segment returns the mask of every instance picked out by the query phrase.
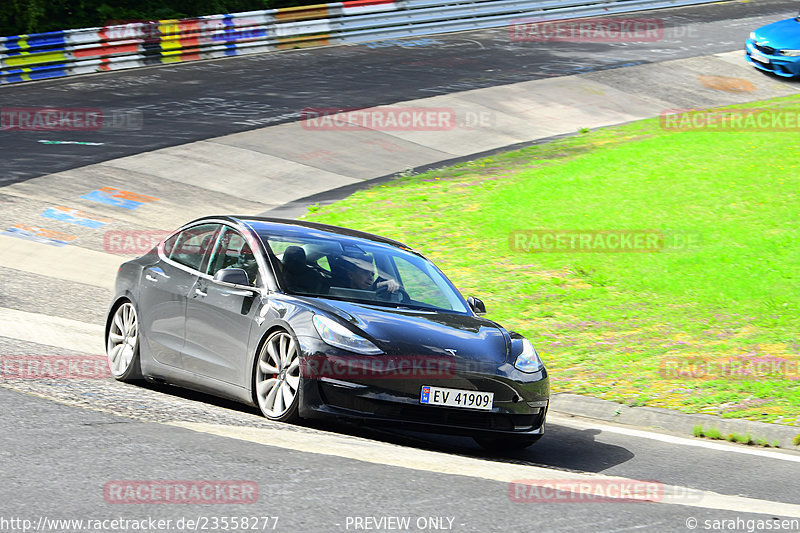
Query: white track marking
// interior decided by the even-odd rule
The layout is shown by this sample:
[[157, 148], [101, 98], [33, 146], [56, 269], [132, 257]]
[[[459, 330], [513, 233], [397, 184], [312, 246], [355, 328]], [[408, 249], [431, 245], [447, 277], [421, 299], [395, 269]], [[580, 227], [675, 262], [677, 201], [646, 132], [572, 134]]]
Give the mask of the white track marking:
[[[401, 446], [358, 438], [346, 437], [323, 431], [311, 433], [261, 428], [230, 426], [188, 422], [171, 422], [170, 425], [200, 432], [298, 451], [341, 457], [364, 462], [446, 474], [461, 475], [510, 483], [522, 480], [533, 486], [550, 487], [555, 480], [582, 482], [631, 482], [628, 478], [556, 470], [535, 466], [496, 462]], [[663, 485], [663, 494], [651, 501], [667, 504], [777, 516], [800, 518], [800, 505], [729, 495], [677, 486]], [[577, 488], [567, 492], [580, 492]]]
[[0, 267], [10, 268], [63, 280], [81, 283], [104, 288], [112, 289], [119, 265], [127, 260], [123, 257], [87, 249], [72, 245], [56, 247], [9, 236], [0, 236], [0, 249], [4, 250], [0, 256]]
[[629, 428], [608, 425], [548, 414], [548, 422], [580, 429], [598, 429], [604, 432], [654, 440], [671, 444], [704, 448], [713, 450], [751, 455], [773, 459], [800, 463], [800, 455], [793, 455], [765, 450], [749, 448], [742, 445], [726, 444], [698, 439], [693, 439]]
[[100, 355], [105, 353], [104, 342], [104, 327], [64, 318], [4, 308], [0, 308], [0, 337], [4, 337], [61, 348], [93, 355]]

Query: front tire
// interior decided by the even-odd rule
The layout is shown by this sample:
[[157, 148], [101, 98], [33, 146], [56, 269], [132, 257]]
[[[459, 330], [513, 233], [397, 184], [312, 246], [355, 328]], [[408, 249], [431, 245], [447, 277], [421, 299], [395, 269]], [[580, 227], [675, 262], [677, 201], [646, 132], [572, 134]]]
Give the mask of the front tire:
[[142, 378], [139, 355], [139, 326], [138, 315], [134, 306], [130, 301], [123, 301], [113, 312], [108, 329], [106, 341], [106, 348], [110, 371], [113, 377], [120, 381], [126, 382], [138, 380]]
[[272, 332], [263, 344], [255, 361], [254, 382], [254, 392], [258, 406], [264, 416], [271, 420], [285, 422], [293, 422], [299, 419], [298, 410], [300, 381], [300, 353], [299, 346], [292, 335], [284, 330]]

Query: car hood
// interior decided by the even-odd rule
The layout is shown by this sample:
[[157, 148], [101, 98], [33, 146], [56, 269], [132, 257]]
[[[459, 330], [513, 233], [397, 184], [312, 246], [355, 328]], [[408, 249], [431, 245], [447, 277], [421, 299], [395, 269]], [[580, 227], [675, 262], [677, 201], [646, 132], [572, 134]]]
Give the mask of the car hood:
[[756, 41], [759, 45], [763, 45], [778, 49], [800, 49], [800, 23], [795, 19], [786, 19], [758, 28], [755, 32]]
[[[475, 316], [452, 313], [432, 312], [414, 309], [377, 306], [325, 299], [323, 307], [339, 316], [367, 334], [386, 353], [392, 355], [436, 356], [446, 355], [461, 359], [485, 362], [502, 363], [507, 359], [509, 341], [508, 333], [492, 321]], [[454, 355], [447, 350], [456, 350]]]

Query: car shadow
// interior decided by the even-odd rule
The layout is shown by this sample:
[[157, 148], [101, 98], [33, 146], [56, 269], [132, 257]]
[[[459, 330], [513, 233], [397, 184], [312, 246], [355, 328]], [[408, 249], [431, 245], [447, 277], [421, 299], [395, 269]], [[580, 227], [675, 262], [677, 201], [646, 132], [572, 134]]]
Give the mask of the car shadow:
[[525, 449], [505, 452], [487, 451], [482, 448], [470, 437], [449, 435], [431, 434], [400, 429], [356, 425], [349, 423], [315, 422], [309, 427], [400, 445], [433, 451], [500, 462], [530, 465], [569, 471], [592, 472], [599, 473], [632, 459], [635, 455], [625, 447], [599, 442], [594, 438], [602, 431], [598, 429], [587, 429], [583, 430], [552, 423], [548, 423], [545, 435], [535, 444]]
[[791, 77], [780, 76], [770, 71], [766, 71], [755, 67], [753, 69], [768, 78], [772, 80], [793, 85], [800, 85], [800, 77]]
[[[503, 452], [490, 452], [483, 449], [470, 437], [426, 433], [383, 426], [370, 426], [335, 420], [302, 420], [295, 425], [398, 445], [493, 461], [538, 466], [563, 470], [599, 473], [632, 459], [635, 455], [626, 448], [597, 441], [595, 437], [601, 430], [591, 429], [583, 430], [548, 422], [545, 436], [532, 446], [522, 450]], [[241, 413], [254, 414], [254, 423], [265, 420], [257, 408], [206, 394], [170, 385], [142, 382], [136, 383], [141, 387], [164, 394], [213, 405]]]
[[185, 388], [173, 385], [142, 380], [137, 380], [129, 383], [129, 384], [159, 393], [192, 401], [209, 404], [231, 410], [255, 415], [265, 420], [257, 407], [250, 406], [234, 400], [231, 400]]

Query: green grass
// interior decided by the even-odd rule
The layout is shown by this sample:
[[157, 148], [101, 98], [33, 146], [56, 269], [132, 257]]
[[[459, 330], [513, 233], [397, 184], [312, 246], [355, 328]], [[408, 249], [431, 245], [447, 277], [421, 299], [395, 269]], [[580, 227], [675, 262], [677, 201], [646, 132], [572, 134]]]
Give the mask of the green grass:
[[749, 434], [742, 435], [734, 433], [728, 435], [727, 441], [735, 442], [749, 445], [754, 443], [751, 435]]
[[[464, 294], [483, 298], [491, 318], [531, 338], [548, 366], [554, 391], [591, 395], [631, 405], [645, 405], [797, 425], [800, 411], [800, 347], [797, 337], [800, 325], [800, 136], [795, 132], [672, 132], [661, 129], [656, 119], [587, 132], [565, 139], [414, 176], [406, 175], [306, 215], [309, 219], [373, 232], [405, 242], [436, 262]], [[665, 235], [666, 248], [658, 253], [535, 253], [512, 250], [509, 239], [513, 231], [528, 230], [656, 230]], [[752, 105], [761, 108], [800, 108], [800, 98], [790, 97]], [[687, 237], [695, 240], [691, 246], [681, 246]]]
[[777, 438], [771, 443], [765, 439], [759, 438], [754, 438], [748, 433], [744, 435], [733, 433], [723, 436], [717, 428], [711, 428], [704, 430], [702, 425], [697, 424], [693, 428], [693, 435], [698, 438], [708, 438], [714, 440], [726, 440], [730, 442], [748, 445], [755, 445], [765, 447], [780, 447]]

